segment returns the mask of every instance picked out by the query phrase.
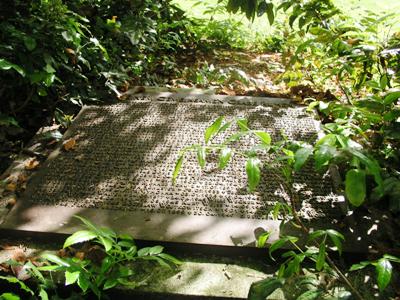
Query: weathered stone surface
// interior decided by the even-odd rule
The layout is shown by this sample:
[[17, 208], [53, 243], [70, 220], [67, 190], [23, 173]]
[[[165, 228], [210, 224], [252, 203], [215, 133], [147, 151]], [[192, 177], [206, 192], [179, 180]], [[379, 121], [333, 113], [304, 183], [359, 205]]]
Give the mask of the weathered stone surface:
[[[95, 107], [85, 107], [69, 131], [67, 138], [75, 138], [76, 145], [73, 151], [59, 151], [37, 175], [28, 186], [28, 200], [39, 204], [89, 208], [97, 208], [188, 215], [252, 218], [266, 218], [272, 206], [278, 201], [285, 201], [280, 185], [282, 181], [278, 178], [280, 171], [276, 169], [265, 169], [263, 179], [257, 192], [253, 194], [246, 193], [246, 176], [244, 170], [245, 159], [236, 155], [230, 165], [223, 171], [215, 170], [216, 162], [211, 160], [203, 171], [198, 166], [195, 155], [188, 156], [175, 186], [171, 183], [171, 175], [180, 150], [193, 143], [203, 143], [204, 130], [219, 116], [224, 115], [228, 119], [239, 117], [248, 117], [250, 126], [255, 129], [262, 129], [271, 133], [275, 141], [279, 140], [280, 132], [284, 132], [290, 139], [301, 140], [309, 140], [316, 137], [316, 129], [313, 119], [300, 108], [288, 105], [255, 106], [210, 104], [206, 103], [182, 103], [153, 101], [149, 98], [141, 98], [111, 106]], [[302, 214], [307, 217], [318, 217], [328, 215], [333, 211], [323, 203], [334, 201], [330, 181], [322, 179], [309, 168], [297, 177], [298, 192], [303, 202]], [[252, 138], [246, 138], [239, 146], [243, 149], [253, 146], [256, 141]]]
[[[216, 169], [216, 159], [209, 158], [205, 169], [201, 171], [194, 154], [187, 157], [176, 185], [172, 185], [171, 176], [180, 150], [188, 145], [204, 143], [204, 130], [217, 118], [223, 115], [228, 120], [240, 117], [248, 118], [250, 128], [264, 130], [271, 134], [274, 142], [281, 139], [281, 133], [293, 140], [311, 141], [317, 138], [317, 127], [313, 118], [306, 113], [304, 108], [293, 105], [287, 100], [268, 100], [261, 98], [188, 95], [182, 96], [166, 93], [159, 95], [137, 95], [128, 101], [106, 106], [89, 106], [84, 108], [65, 135], [64, 140], [72, 139], [77, 143], [67, 152], [62, 146], [54, 152], [29, 183], [24, 198], [11, 212], [1, 228], [45, 232], [73, 233], [80, 225], [71, 216], [77, 214], [88, 217], [96, 223], [130, 233], [138, 239], [143, 239], [218, 245], [254, 245], [258, 231], [272, 231], [271, 240], [277, 239], [279, 231], [279, 222], [271, 219], [271, 209], [277, 201], [285, 202], [287, 197], [282, 191], [282, 181], [279, 177], [280, 171], [277, 167], [263, 169], [261, 184], [255, 193], [249, 194], [246, 189], [245, 159], [235, 155], [227, 168], [222, 171]], [[299, 209], [302, 217], [325, 223], [325, 216], [331, 220], [341, 212], [336, 206], [340, 198], [333, 193], [330, 178], [316, 173], [309, 166], [296, 177], [296, 190], [301, 202]], [[257, 141], [250, 136], [236, 145], [242, 149], [250, 149]], [[237, 130], [227, 130], [225, 136]]]

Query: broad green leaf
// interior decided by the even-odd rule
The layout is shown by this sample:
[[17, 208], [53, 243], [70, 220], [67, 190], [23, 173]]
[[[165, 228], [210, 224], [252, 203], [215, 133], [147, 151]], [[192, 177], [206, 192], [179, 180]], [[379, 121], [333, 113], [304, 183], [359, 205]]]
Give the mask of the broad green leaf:
[[258, 185], [261, 177], [260, 164], [261, 163], [259, 159], [255, 157], [249, 157], [246, 163], [246, 172], [248, 180], [248, 185], [249, 189], [252, 193], [255, 189]]
[[24, 38], [24, 44], [26, 48], [30, 51], [34, 50], [35, 49], [37, 44], [35, 39], [31, 37], [28, 36]]
[[287, 267], [284, 272], [284, 277], [286, 277], [287, 278], [300, 273], [300, 265], [306, 256], [303, 254], [297, 254], [295, 255], [294, 255], [292, 260], [287, 264]]
[[221, 128], [222, 122], [224, 118], [223, 115], [215, 120], [213, 124], [208, 127], [205, 132], [205, 143], [207, 144], [210, 140], [219, 130]]
[[201, 168], [204, 168], [206, 163], [206, 151], [205, 147], [199, 146], [197, 149], [197, 159], [199, 164]]
[[104, 247], [106, 252], [109, 252], [112, 248], [113, 244], [113, 240], [110, 239], [106, 237], [100, 236], [99, 235], [99, 239], [100, 241]]
[[380, 79], [380, 88], [383, 90], [387, 87], [389, 79], [388, 78], [387, 74], [383, 74]]
[[391, 261], [398, 263], [400, 263], [400, 258], [396, 257], [391, 255], [385, 254], [383, 257], [388, 260]]
[[319, 237], [325, 235], [326, 235], [326, 231], [324, 230], [318, 230], [316, 231], [315, 231], [309, 234], [308, 241], [310, 241], [314, 240]]
[[299, 296], [296, 300], [311, 300], [320, 299], [320, 297], [324, 292], [321, 290], [308, 290]]
[[89, 280], [84, 272], [80, 272], [78, 279], [78, 286], [83, 290], [81, 291], [85, 292], [89, 289], [90, 285], [90, 280]]
[[375, 181], [378, 186], [377, 188], [378, 190], [379, 191], [383, 189], [383, 180], [381, 176], [381, 168], [378, 162], [373, 158], [369, 157], [361, 152], [353, 148], [348, 148], [347, 151], [356, 157], [367, 167], [369, 173], [370, 172], [374, 177]]
[[87, 219], [78, 215], [74, 215], [74, 217], [78, 219], [83, 223], [84, 223], [86, 227], [92, 231], [97, 233], [99, 230], [94, 224]]
[[229, 148], [225, 147], [220, 151], [219, 162], [219, 166], [218, 164], [219, 169], [224, 169], [227, 165], [232, 155], [232, 150]]
[[271, 143], [271, 138], [270, 134], [266, 133], [268, 132], [260, 131], [254, 131], [254, 133], [260, 140], [264, 145], [270, 145]]
[[272, 243], [270, 247], [269, 248], [269, 254], [270, 258], [274, 260], [273, 256], [272, 258], [272, 253], [277, 250], [281, 248], [282, 246], [288, 242], [294, 243], [298, 241], [298, 239], [297, 237], [289, 236], [285, 236], [283, 237], [282, 237], [278, 240]]
[[259, 248], [263, 248], [266, 244], [270, 236], [271, 232], [267, 232], [269, 231], [265, 232], [264, 232], [258, 237], [257, 242], [257, 247]]
[[360, 270], [371, 264], [371, 262], [367, 261], [363, 261], [365, 262], [361, 262], [357, 264], [354, 264], [350, 267], [349, 271], [355, 271]]
[[6, 70], [13, 69], [18, 72], [21, 76], [25, 77], [26, 73], [23, 69], [23, 68], [4, 59], [1, 59], [0, 57], [0, 70]]
[[182, 263], [183, 262], [173, 256], [165, 253], [161, 253], [157, 255], [159, 256], [157, 257], [159, 257], [165, 260], [177, 265], [181, 265]]
[[327, 134], [319, 140], [317, 141], [316, 146], [324, 145], [335, 146], [336, 144], [337, 138], [335, 134]]
[[390, 261], [385, 258], [380, 258], [382, 259], [379, 259], [375, 267], [376, 267], [377, 277], [378, 286], [380, 291], [383, 291], [391, 281], [392, 271], [392, 266], [390, 262]]
[[70, 267], [70, 264], [65, 260], [53, 254], [49, 253], [46, 253], [41, 255], [42, 258], [47, 260], [60, 266], [66, 267]]
[[275, 16], [274, 11], [274, 7], [273, 3], [269, 2], [268, 1], [266, 10], [268, 18], [270, 24], [271, 26], [274, 22]]
[[0, 276], [0, 279], [5, 280], [10, 283], [14, 283], [19, 285], [21, 289], [25, 291], [26, 292], [31, 293], [29, 294], [34, 295], [34, 292], [23, 282], [15, 277], [7, 276]]
[[104, 290], [106, 290], [114, 287], [119, 284], [118, 280], [115, 278], [109, 278], [109, 280], [108, 278], [104, 284], [103, 289]]
[[71, 271], [66, 271], [65, 274], [65, 285], [69, 285], [73, 284], [77, 281], [79, 277], [80, 271], [70, 272]]
[[318, 256], [317, 255], [316, 268], [319, 272], [320, 271], [323, 269], [325, 263], [326, 251], [325, 238], [324, 241], [320, 244]]
[[164, 247], [159, 245], [152, 247], [149, 249], [148, 255], [157, 255], [163, 252]]
[[4, 293], [0, 295], [0, 300], [20, 300], [20, 297], [14, 294], [10, 293]]
[[63, 248], [69, 247], [69, 246], [87, 241], [91, 240], [97, 237], [97, 235], [95, 232], [87, 230], [83, 230], [75, 233], [66, 239], [65, 244], [64, 242]]
[[295, 161], [294, 166], [294, 170], [297, 172], [301, 169], [308, 159], [309, 157], [313, 152], [313, 148], [311, 147], [304, 147], [306, 148], [301, 148], [296, 151], [294, 157]]
[[329, 237], [338, 250], [338, 251], [341, 256], [342, 252], [342, 241], [346, 240], [345, 239], [343, 235], [335, 230], [331, 229], [326, 230], [326, 231]]
[[385, 105], [391, 105], [391, 104], [396, 102], [400, 97], [400, 91], [394, 91], [396, 92], [391, 92], [386, 95], [383, 101]]
[[268, 278], [263, 280], [252, 283], [251, 287], [250, 287], [247, 299], [250, 300], [264, 300], [270, 295], [277, 289], [282, 287], [284, 283], [285, 282], [281, 279], [275, 278]]
[[317, 170], [321, 170], [324, 166], [328, 165], [331, 160], [336, 156], [338, 152], [334, 146], [326, 145], [325, 144], [320, 146], [315, 150], [314, 156], [315, 160], [315, 166]]
[[236, 120], [238, 127], [239, 125], [240, 130], [244, 132], [249, 131], [248, 122], [248, 120], [244, 118], [243, 118]]
[[366, 196], [366, 176], [364, 170], [354, 169], [350, 169], [346, 174], [345, 185], [345, 189], [346, 195], [350, 203], [358, 208], [365, 200]]
[[161, 254], [164, 248], [161, 246], [155, 246], [153, 247], [147, 247], [143, 248], [138, 251], [138, 255], [139, 257], [155, 255]]
[[181, 154], [177, 161], [173, 172], [172, 179], [173, 184], [175, 184], [176, 180], [178, 176], [183, 163], [184, 155], [185, 154]]

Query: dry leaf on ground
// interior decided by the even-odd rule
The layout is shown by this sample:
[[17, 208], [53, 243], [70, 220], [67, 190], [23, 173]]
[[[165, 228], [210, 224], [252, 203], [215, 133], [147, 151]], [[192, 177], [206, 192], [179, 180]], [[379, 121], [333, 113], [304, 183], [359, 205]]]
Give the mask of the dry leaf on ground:
[[31, 159], [26, 162], [25, 163], [25, 169], [27, 170], [31, 170], [36, 169], [39, 165], [39, 161], [35, 158], [33, 158]]
[[65, 141], [64, 141], [63, 145], [63, 149], [66, 151], [70, 151], [74, 149], [75, 149], [76, 145], [76, 140], [73, 138], [71, 138], [69, 139]]
[[6, 185], [6, 191], [13, 192], [16, 190], [17, 186], [15, 183], [12, 182]]

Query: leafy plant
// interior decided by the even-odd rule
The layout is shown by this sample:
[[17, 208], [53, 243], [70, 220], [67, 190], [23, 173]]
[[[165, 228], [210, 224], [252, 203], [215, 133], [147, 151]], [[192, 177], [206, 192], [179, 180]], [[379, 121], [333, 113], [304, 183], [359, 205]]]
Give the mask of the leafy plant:
[[134, 287], [141, 283], [128, 280], [134, 273], [131, 267], [133, 262], [140, 260], [149, 260], [154, 261], [165, 267], [171, 267], [171, 265], [181, 264], [179, 260], [163, 252], [163, 247], [159, 246], [149, 247], [138, 249], [133, 240], [129, 235], [122, 234], [118, 235], [109, 228], [100, 228], [95, 226], [91, 222], [84, 218], [75, 216], [83, 222], [87, 229], [79, 231], [67, 238], [64, 244], [63, 248], [89, 241], [93, 243], [101, 246], [100, 252], [101, 260], [95, 261], [84, 258], [62, 258], [53, 254], [44, 254], [42, 257], [55, 265], [38, 268], [43, 271], [62, 271], [65, 275], [65, 285], [77, 284], [85, 294], [91, 290], [99, 299], [104, 291], [110, 289], [118, 285], [124, 285]]

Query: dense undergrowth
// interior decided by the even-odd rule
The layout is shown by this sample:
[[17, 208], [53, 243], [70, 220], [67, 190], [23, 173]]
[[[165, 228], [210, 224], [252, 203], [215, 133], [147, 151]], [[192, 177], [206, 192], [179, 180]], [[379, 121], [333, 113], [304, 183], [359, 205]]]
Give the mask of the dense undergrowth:
[[149, 85], [162, 83], [166, 76], [175, 70], [175, 55], [193, 46], [195, 34], [188, 28], [192, 22], [183, 17], [184, 12], [165, 1], [99, 1], [83, 0], [69, 1], [53, 0], [49, 1], [32, 0], [28, 1], [1, 1], [0, 6], [0, 80], [1, 84], [0, 93], [0, 149], [2, 160], [6, 160], [12, 152], [24, 146], [20, 143], [30, 137], [39, 126], [51, 122], [54, 115], [62, 125], [69, 122], [72, 104], [79, 106], [86, 103], [116, 100], [127, 88], [132, 81]]

